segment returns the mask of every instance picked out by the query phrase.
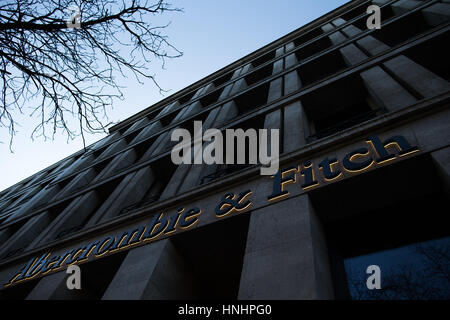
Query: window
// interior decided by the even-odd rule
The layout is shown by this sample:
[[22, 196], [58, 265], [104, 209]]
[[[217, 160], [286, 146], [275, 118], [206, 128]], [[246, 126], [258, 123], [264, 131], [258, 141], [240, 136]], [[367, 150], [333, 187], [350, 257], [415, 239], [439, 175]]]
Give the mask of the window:
[[[324, 223], [336, 298], [343, 299], [449, 299], [450, 295], [450, 242], [447, 219], [445, 212], [448, 197], [431, 157], [427, 154], [418, 156], [341, 181], [310, 192], [311, 202], [317, 214]], [[381, 270], [381, 290], [369, 290], [365, 282], [369, 276], [366, 272], [367, 267], [373, 265], [379, 266]]]
[[384, 109], [377, 106], [367, 91], [361, 79], [357, 76], [353, 76], [336, 82], [312, 92], [301, 99], [309, 122], [309, 135], [307, 142], [326, 137], [333, 134], [354, 126], [370, 119], [384, 112]]
[[376, 31], [371, 34], [379, 40], [390, 46], [395, 46], [412, 38], [417, 36], [432, 28], [425, 20], [421, 12], [415, 12], [392, 23], [384, 25], [381, 29]]
[[442, 50], [442, 45], [446, 43], [450, 43], [450, 32], [447, 31], [443, 34], [411, 48], [403, 52], [403, 54], [429, 70], [444, 79], [450, 82], [450, 60], [448, 57], [448, 50]]
[[343, 58], [341, 53], [337, 50], [333, 51], [315, 59], [299, 67], [299, 71], [300, 77], [302, 81], [303, 86], [306, 86], [310, 84], [323, 79], [338, 72], [339, 71], [345, 69], [347, 65]]
[[275, 51], [270, 51], [272, 52], [267, 53], [260, 57], [256, 59], [251, 63], [254, 68], [255, 68], [265, 63], [274, 59], [275, 57]]
[[294, 45], [297, 47], [302, 45], [307, 42], [319, 36], [323, 33], [321, 29], [320, 28], [316, 28], [312, 30], [295, 39], [294, 41]]

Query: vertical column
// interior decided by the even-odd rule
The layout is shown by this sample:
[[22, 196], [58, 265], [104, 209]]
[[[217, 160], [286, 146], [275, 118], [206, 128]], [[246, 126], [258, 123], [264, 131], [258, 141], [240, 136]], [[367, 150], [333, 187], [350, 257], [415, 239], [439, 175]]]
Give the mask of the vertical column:
[[[121, 170], [129, 166], [134, 163], [137, 159], [137, 154], [134, 149], [130, 149], [114, 157], [107, 165], [98, 175], [93, 182], [97, 182], [108, 177]], [[159, 120], [142, 129], [141, 132], [129, 143], [132, 145], [155, 134], [159, 130], [163, 128]]]
[[231, 79], [233, 80], [234, 79], [238, 78], [241, 74], [243, 68], [241, 67], [237, 69], [236, 69], [233, 74]]
[[[179, 165], [162, 194], [160, 199], [166, 199], [188, 190], [195, 186], [198, 182], [201, 176], [207, 169], [207, 164], [196, 164], [192, 165], [184, 164]], [[203, 132], [210, 128], [219, 128], [222, 124], [236, 115], [237, 115], [237, 108], [234, 102], [230, 101], [223, 106], [213, 109], [209, 114], [203, 125]], [[192, 160], [200, 156], [204, 149], [208, 144], [203, 142], [203, 149], [197, 151], [197, 154], [192, 155]]]
[[154, 134], [156, 134], [158, 131], [163, 129], [163, 127], [160, 121], [157, 121], [149, 125], [140, 131], [138, 135], [130, 142], [130, 145], [133, 145], [140, 141], [145, 139], [148, 138]]
[[97, 161], [105, 158], [127, 147], [127, 143], [126, 143], [125, 139], [121, 139], [117, 141], [108, 146], [102, 153], [98, 156]]
[[95, 160], [95, 158], [93, 154], [83, 154], [68, 167], [61, 172], [54, 180], [56, 181], [60, 180], [66, 176], [71, 174], [77, 171], [81, 170], [86, 167]]
[[94, 190], [76, 198], [59, 214], [51, 217], [52, 221], [45, 230], [41, 231], [39, 234], [28, 247], [30, 249], [35, 247], [40, 244], [44, 244], [57, 238], [60, 233], [75, 227], [80, 227], [93, 212], [97, 208], [100, 203], [100, 199], [98, 195]]
[[[390, 76], [380, 67], [377, 66], [361, 73], [361, 76], [369, 92], [378, 103], [390, 111], [394, 111], [405, 107], [416, 102], [416, 99], [404, 88]], [[340, 51], [347, 63], [352, 64], [358, 63], [367, 58], [366, 55], [358, 48], [352, 44], [340, 49]], [[333, 44], [338, 44], [343, 42], [347, 38], [339, 31], [330, 35], [329, 37]], [[322, 28], [324, 32], [330, 32], [335, 28], [330, 24], [326, 24]], [[354, 27], [347, 26], [349, 27], [344, 28], [349, 35], [353, 35], [356, 32]]]
[[242, 67], [242, 72], [241, 70], [240, 76], [242, 76], [249, 72], [251, 70], [252, 66], [252, 65], [253, 64], [249, 63], [247, 64]]
[[[264, 129], [266, 129], [270, 132], [271, 129], [277, 129], [281, 131], [282, 129], [282, 119], [281, 114], [282, 114], [280, 109], [277, 110], [267, 114], [265, 118], [264, 127]], [[272, 142], [270, 139], [270, 133], [269, 136], [267, 150], [270, 151]], [[282, 141], [280, 141], [280, 148], [282, 148]], [[282, 139], [282, 135], [280, 132], [280, 140]], [[283, 151], [279, 149], [280, 153]]]
[[[158, 137], [149, 149], [143, 156], [142, 159], [146, 160], [163, 152], [167, 150], [172, 146], [176, 144], [176, 142], [171, 141], [171, 135], [174, 130], [179, 129], [177, 127], [169, 131], [165, 132], [158, 136]], [[193, 103], [180, 110], [176, 117], [171, 121], [171, 124], [181, 121], [186, 118], [200, 111], [202, 107], [201, 102], [197, 101]]]
[[118, 215], [121, 209], [140, 201], [145, 195], [155, 180], [157, 178], [150, 167], [145, 167], [137, 171], [129, 174], [128, 174], [120, 183], [106, 200], [89, 220], [86, 227], [92, 226], [100, 222], [106, 221]]
[[120, 137], [120, 133], [117, 131], [115, 131], [115, 132], [98, 141], [92, 145], [89, 149], [92, 150], [97, 150], [102, 147], [109, 142], [119, 138]]
[[[346, 41], [348, 39], [339, 31], [335, 31], [337, 32], [332, 33], [329, 35], [328, 36], [331, 41], [334, 44], [332, 45], [336, 45]], [[321, 27], [322, 31], [325, 33], [327, 33], [332, 31], [336, 28], [330, 23], [328, 23]]]
[[[412, 60], [403, 55], [401, 55], [385, 62], [383, 66], [407, 84], [422, 96], [428, 98], [445, 92], [450, 89], [449, 83]], [[390, 47], [371, 36], [367, 36], [357, 41], [358, 45], [371, 54], [376, 55], [388, 49]], [[353, 46], [353, 51], [348, 48], [341, 51], [345, 58], [353, 64], [365, 59], [364, 54], [357, 48]], [[351, 37], [361, 32], [361, 30], [352, 25], [343, 28], [344, 33]], [[400, 85], [382, 70], [368, 73], [375, 73], [379, 74], [383, 73], [383, 78], [388, 79], [391, 84], [395, 83], [394, 88], [399, 89]], [[400, 89], [401, 95], [405, 97], [409, 102], [414, 101], [405, 89]], [[370, 76], [366, 74], [366, 78]]]
[[151, 300], [190, 299], [195, 298], [198, 294], [196, 286], [195, 276], [189, 272], [189, 268], [186, 263], [172, 243], [170, 239], [165, 239], [160, 241], [130, 250], [103, 296], [102, 300], [128, 299], [133, 300]]
[[282, 89], [283, 91], [283, 78], [281, 77], [271, 81], [270, 85], [269, 90], [267, 101], [269, 103], [281, 97], [283, 94]]
[[301, 80], [299, 74], [297, 70], [294, 70], [284, 76], [284, 95], [287, 95], [300, 89], [302, 86]]
[[67, 196], [72, 192], [85, 186], [89, 183], [95, 178], [97, 174], [94, 168], [92, 168], [92, 167], [88, 169], [75, 176], [52, 200], [52, 201], [56, 201], [63, 198]]
[[439, 77], [425, 68], [405, 56], [399, 56], [385, 62], [384, 66], [405, 82], [423, 97], [428, 98], [444, 93], [450, 90], [450, 86], [449, 82]]
[[307, 194], [252, 212], [251, 215], [238, 299], [333, 299], [333, 291], [328, 259], [328, 253], [321, 223], [315, 214]]
[[149, 121], [150, 122], [148, 118], [146, 117], [143, 118], [136, 121], [124, 132], [124, 136], [144, 126], [148, 125]]
[[306, 144], [306, 140], [307, 122], [303, 107], [300, 100], [289, 105], [284, 108], [284, 124], [283, 128], [284, 132], [283, 139], [283, 152], [286, 153], [291, 152], [300, 148]]
[[450, 17], [450, 2], [449, 0], [445, 0], [442, 2], [436, 3], [422, 10], [422, 13], [427, 23], [431, 25], [431, 26], [435, 26], [448, 22], [448, 21]]
[[50, 212], [46, 211], [35, 216], [30, 218], [25, 224], [8, 239], [0, 249], [0, 257], [3, 257], [12, 251], [21, 248], [25, 249], [44, 229], [48, 226], [51, 221], [51, 217]]
[[57, 295], [62, 298], [64, 297], [64, 291], [69, 292], [66, 286], [66, 280], [68, 276], [64, 270], [60, 272], [49, 275], [42, 278], [28, 295], [25, 300], [50, 300], [53, 296]]
[[247, 87], [247, 84], [245, 78], [241, 78], [234, 83], [230, 93], [230, 96], [232, 96], [238, 93], [243, 90]]
[[120, 171], [120, 170], [129, 166], [135, 162], [137, 158], [137, 155], [134, 149], [129, 149], [114, 157], [106, 166], [95, 178], [93, 181], [95, 183], [100, 181], [112, 175], [116, 172]]
[[30, 198], [42, 189], [40, 185], [36, 185], [32, 187], [31, 187], [27, 190], [24, 193], [11, 203], [9, 207], [12, 208], [24, 203], [26, 200]]
[[293, 50], [294, 48], [295, 50], [295, 46], [294, 42], [290, 42], [286, 44], [285, 47], [285, 51], [286, 53]]
[[5, 222], [10, 221], [31, 212], [35, 208], [47, 202], [57, 194], [60, 189], [58, 184], [51, 186], [47, 185], [47, 186], [37, 193], [29, 200], [25, 203], [13, 214], [5, 220]]
[[164, 107], [161, 111], [157, 116], [158, 117], [160, 117], [170, 112], [171, 112], [177, 108], [180, 107], [180, 103], [177, 101], [176, 101]]
[[447, 195], [450, 195], [450, 147], [446, 147], [446, 148], [431, 153], [431, 156], [435, 164], [444, 187], [444, 189]]
[[394, 2], [391, 6], [393, 11], [397, 14], [401, 14], [403, 13], [411, 10], [424, 3], [422, 2], [424, 1], [410, 0], [401, 0]]
[[297, 64], [298, 61], [295, 53], [291, 53], [285, 57], [285, 69], [288, 69]]

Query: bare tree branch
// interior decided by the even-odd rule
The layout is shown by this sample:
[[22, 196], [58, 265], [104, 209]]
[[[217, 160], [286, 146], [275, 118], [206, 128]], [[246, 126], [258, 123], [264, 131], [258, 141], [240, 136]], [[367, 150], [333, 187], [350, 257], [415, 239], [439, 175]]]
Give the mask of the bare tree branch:
[[[149, 69], [150, 63], [156, 60], [164, 67], [165, 59], [179, 57], [183, 54], [169, 43], [164, 31], [169, 24], [157, 26], [151, 23], [152, 18], [165, 12], [181, 11], [162, 0], [124, 0], [120, 1], [106, 0], [5, 0], [0, 5], [0, 127], [8, 131], [10, 138], [10, 149], [16, 130], [15, 114], [25, 112], [24, 107], [32, 106], [31, 116], [38, 117], [39, 121], [31, 134], [32, 138], [41, 136], [45, 139], [61, 131], [66, 134], [69, 140], [81, 134], [83, 141], [85, 133], [104, 132], [110, 123], [107, 117], [107, 110], [116, 98], [123, 99], [121, 87], [117, 82], [117, 76], [122, 77], [131, 72], [140, 84], [145, 79], [150, 79], [160, 93], [164, 92]], [[70, 16], [68, 8], [75, 5], [79, 7], [81, 15], [81, 28], [68, 28], [67, 21]], [[78, 118], [76, 127], [69, 119]], [[51, 128], [51, 134], [46, 133]]]

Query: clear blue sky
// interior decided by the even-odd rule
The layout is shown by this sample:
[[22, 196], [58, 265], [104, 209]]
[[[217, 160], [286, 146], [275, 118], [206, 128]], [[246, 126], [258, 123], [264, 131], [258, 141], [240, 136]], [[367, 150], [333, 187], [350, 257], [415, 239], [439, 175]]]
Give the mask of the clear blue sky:
[[[254, 0], [167, 0], [175, 6], [184, 9], [184, 13], [171, 13], [158, 17], [162, 21], [173, 21], [167, 30], [171, 43], [184, 52], [184, 57], [167, 61], [165, 70], [154, 69], [159, 83], [164, 89], [171, 90], [166, 96], [174, 93], [233, 62], [315, 19], [347, 2], [346, 0], [280, 0], [276, 1]], [[10, 153], [8, 144], [0, 144], [0, 164], [1, 168], [0, 191], [66, 157], [82, 148], [81, 138], [68, 143], [65, 137], [61, 135], [55, 137], [54, 141], [39, 139], [31, 141], [30, 136], [33, 123], [26, 113], [19, 118], [21, 126], [13, 144], [14, 153]], [[110, 120], [117, 122], [127, 118], [164, 98], [149, 81], [141, 85], [131, 78], [116, 79], [122, 85], [127, 87], [123, 91], [126, 98], [122, 101], [116, 101], [114, 109], [109, 112]], [[88, 145], [102, 138], [101, 134], [86, 137]], [[5, 141], [7, 133], [3, 128], [0, 134], [1, 141]]]

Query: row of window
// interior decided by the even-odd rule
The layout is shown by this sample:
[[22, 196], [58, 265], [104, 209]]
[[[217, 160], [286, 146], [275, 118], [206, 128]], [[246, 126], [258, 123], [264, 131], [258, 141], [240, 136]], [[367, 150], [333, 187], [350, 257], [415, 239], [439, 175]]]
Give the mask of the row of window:
[[[219, 88], [220, 86], [237, 77], [244, 77], [244, 84], [250, 86], [271, 76], [274, 68], [279, 61], [267, 63], [275, 59], [280, 49], [269, 52], [252, 61], [250, 65], [220, 77], [211, 84], [204, 87], [181, 98], [177, 102], [165, 107], [162, 111], [158, 110], [146, 116], [141, 122], [145, 122], [170, 112], [170, 108], [174, 112], [160, 119], [161, 124], [165, 126], [171, 122], [176, 114], [176, 108], [188, 102], [192, 99], [202, 96], [199, 101], [205, 107], [217, 102], [227, 87]], [[374, 32], [372, 36], [391, 46], [395, 45], [429, 29], [430, 21], [419, 11], [391, 24], [384, 24], [382, 30]], [[333, 44], [320, 27], [316, 27], [297, 38], [284, 49], [288, 51], [298, 47], [295, 51], [296, 60], [301, 62], [330, 48]], [[315, 59], [298, 70], [304, 86], [345, 67], [345, 63], [340, 55], [332, 52], [328, 55]], [[365, 27], [365, 10], [366, 4], [362, 4], [341, 16], [338, 26], [346, 21], [354, 19], [351, 24], [362, 31]], [[389, 19], [403, 11], [395, 9], [395, 2], [392, 7], [387, 1], [378, 1], [378, 5], [384, 4], [382, 11], [383, 21], [387, 23]], [[119, 131], [121, 134], [129, 132], [138, 126], [134, 124]], [[109, 137], [92, 146], [96, 148], [113, 139]], [[33, 176], [27, 183], [23, 183], [22, 187], [32, 184], [36, 180]], [[0, 193], [1, 197], [11, 194], [10, 190]], [[50, 177], [52, 172], [50, 168], [43, 176]]]
[[[93, 203], [83, 219], [77, 217], [76, 221], [61, 222], [54, 234], [47, 241], [66, 236], [82, 229], [120, 185], [136, 174], [131, 168], [136, 164], [153, 160], [150, 165], [137, 171], [150, 170], [156, 177], [157, 185], [150, 184], [144, 194], [130, 202], [116, 206], [116, 213], [109, 212], [110, 218], [128, 212], [134, 208], [157, 201], [176, 170], [167, 153], [175, 143], [170, 144], [169, 131], [158, 134], [165, 126], [172, 125], [192, 131], [193, 120], [205, 121], [210, 113], [205, 112], [201, 102], [197, 101], [181, 109], [156, 122], [151, 122], [149, 118], [137, 122], [129, 129], [114, 133], [93, 147], [91, 151], [64, 162], [57, 167], [47, 170], [47, 174], [56, 175], [55, 181], [45, 186], [35, 186], [26, 193], [1, 201], [0, 223], [5, 224], [27, 215], [54, 201], [64, 200], [42, 213], [27, 220], [22, 220], [0, 231], [0, 238], [8, 239], [22, 229], [29, 227], [27, 223], [39, 224], [43, 230], [65, 210], [82, 197], [87, 197], [85, 192], [74, 198], [70, 196], [98, 183], [88, 194]], [[368, 91], [358, 73], [353, 75], [317, 89], [303, 96], [300, 101], [306, 117], [305, 139], [306, 143], [325, 137], [370, 119], [386, 111], [383, 106], [378, 104]], [[221, 125], [236, 121], [231, 127], [240, 128], [264, 128], [264, 115], [238, 122], [236, 120], [267, 104], [273, 94], [272, 85], [275, 81], [250, 86], [260, 80], [251, 74], [243, 78], [237, 91], [248, 90], [230, 100], [234, 115]], [[282, 84], [278, 90], [281, 96], [288, 93], [286, 83], [291, 84], [296, 77], [299, 87], [314, 83], [348, 66], [339, 50], [335, 50], [317, 59], [322, 67], [306, 64], [280, 78]], [[448, 41], [448, 33], [405, 51], [405, 55], [417, 60], [423, 65], [448, 81], [449, 69], [444, 55], [430, 56], [440, 50], [429, 50], [434, 47], [438, 48], [442, 41]], [[197, 179], [196, 185], [209, 182], [242, 169], [242, 166], [220, 165], [209, 169]], [[0, 259], [17, 254], [31, 244], [32, 240], [21, 239], [18, 244], [6, 252], [0, 251]], [[277, 72], [276, 62], [261, 69], [263, 79]], [[124, 178], [125, 173], [110, 180], [116, 174], [130, 170]], [[180, 103], [174, 103], [168, 107], [179, 108]], [[95, 223], [101, 220], [101, 215], [97, 213]], [[39, 178], [32, 176], [28, 184]], [[282, 126], [280, 121], [280, 130], [291, 130]], [[42, 191], [47, 191], [48, 196], [42, 197]], [[171, 108], [167, 108], [159, 113], [169, 112]], [[33, 206], [26, 206], [34, 199]], [[198, 91], [211, 90], [205, 87]], [[283, 63], [292, 57], [288, 55]]]

